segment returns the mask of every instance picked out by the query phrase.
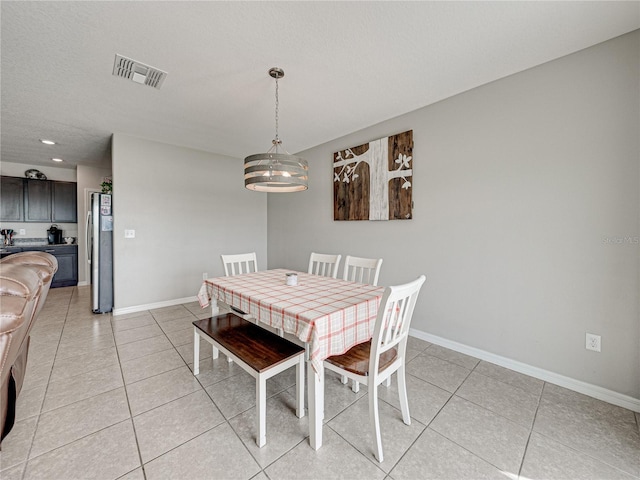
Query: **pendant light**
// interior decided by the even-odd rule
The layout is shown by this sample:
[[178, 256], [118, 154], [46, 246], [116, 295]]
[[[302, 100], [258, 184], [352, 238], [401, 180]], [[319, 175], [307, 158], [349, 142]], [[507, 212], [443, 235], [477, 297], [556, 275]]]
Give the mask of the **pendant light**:
[[284, 71], [276, 66], [269, 70], [269, 75], [276, 81], [275, 98], [276, 102], [275, 115], [275, 137], [272, 141], [272, 147], [265, 153], [250, 155], [244, 159], [244, 182], [247, 189], [263, 192], [294, 192], [306, 190], [308, 186], [308, 162], [300, 157], [290, 154], [285, 149], [283, 154], [279, 152], [282, 142], [278, 135], [278, 109], [279, 105], [278, 92], [278, 80], [284, 76]]

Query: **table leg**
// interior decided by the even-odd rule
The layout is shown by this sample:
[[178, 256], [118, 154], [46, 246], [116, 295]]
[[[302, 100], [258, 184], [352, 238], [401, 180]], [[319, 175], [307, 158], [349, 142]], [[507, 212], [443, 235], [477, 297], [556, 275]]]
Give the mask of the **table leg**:
[[200, 337], [196, 327], [194, 327], [194, 348], [193, 346], [194, 354], [194, 363], [193, 374], [198, 376], [199, 372], [199, 357]]
[[[217, 299], [213, 298], [210, 300], [211, 308], [211, 313], [212, 317], [216, 316], [220, 314], [220, 309], [218, 304]], [[214, 346], [212, 349], [212, 357], [214, 360], [219, 358], [219, 350]], [[228, 363], [232, 363], [232, 359], [228, 356]]]
[[305, 361], [304, 356], [300, 356], [300, 360], [296, 366], [296, 415], [300, 418], [304, 417], [305, 413], [304, 402], [304, 392], [305, 388], [304, 383], [305, 371]]
[[324, 407], [324, 375], [316, 373], [310, 361], [307, 364], [309, 416], [310, 445], [314, 450], [318, 450], [322, 445], [322, 434]]

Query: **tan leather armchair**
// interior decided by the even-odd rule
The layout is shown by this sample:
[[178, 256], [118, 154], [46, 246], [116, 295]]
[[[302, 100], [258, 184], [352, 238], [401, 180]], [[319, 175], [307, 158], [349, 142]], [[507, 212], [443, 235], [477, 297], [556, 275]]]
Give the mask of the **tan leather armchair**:
[[0, 261], [0, 435], [0, 442], [10, 431], [14, 423], [16, 401], [22, 387], [26, 369], [30, 339], [29, 334], [45, 301], [53, 277], [58, 267], [56, 258], [44, 252], [23, 252], [6, 257]]
[[[54, 275], [58, 269], [58, 261], [54, 256], [45, 252], [37, 251], [29, 251], [12, 254], [6, 257], [0, 261], [1, 265], [20, 265], [27, 266], [36, 271], [42, 282], [44, 287], [38, 300], [36, 310], [32, 319], [36, 317], [44, 304]], [[29, 330], [33, 326], [30, 325]]]

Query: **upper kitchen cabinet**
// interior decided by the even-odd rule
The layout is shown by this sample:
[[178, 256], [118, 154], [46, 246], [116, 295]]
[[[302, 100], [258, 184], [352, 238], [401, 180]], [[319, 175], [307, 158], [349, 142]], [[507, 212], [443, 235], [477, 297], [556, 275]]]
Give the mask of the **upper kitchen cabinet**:
[[33, 222], [46, 223], [50, 222], [65, 223], [77, 223], [77, 184], [73, 182], [49, 181], [3, 176], [1, 179], [0, 192], [2, 204], [0, 214], [0, 221], [9, 222]]
[[77, 223], [77, 184], [72, 182], [52, 182], [53, 191], [52, 194], [52, 221], [62, 223]]
[[0, 179], [0, 220], [8, 222], [20, 222], [24, 221], [24, 187], [22, 178], [3, 176]]
[[37, 180], [29, 179], [25, 179], [25, 188], [24, 192], [25, 196], [25, 222], [51, 222], [52, 202], [51, 194], [52, 190], [50, 181]]

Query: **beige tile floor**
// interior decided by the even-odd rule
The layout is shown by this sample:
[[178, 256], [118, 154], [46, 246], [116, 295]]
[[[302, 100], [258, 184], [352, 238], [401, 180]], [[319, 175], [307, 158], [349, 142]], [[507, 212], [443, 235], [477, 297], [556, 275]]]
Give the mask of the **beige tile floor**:
[[308, 446], [308, 419], [294, 416], [294, 369], [268, 381], [267, 446], [259, 450], [254, 441], [254, 379], [223, 358], [213, 361], [210, 348], [201, 348], [201, 374], [192, 376], [192, 320], [208, 316], [194, 303], [116, 317], [91, 314], [88, 287], [53, 289], [33, 331], [27, 375], [17, 408], [17, 424], [3, 443], [0, 455], [0, 479], [27, 479], [320, 479], [347, 478], [408, 480], [421, 479], [640, 479], [640, 416], [632, 412], [423, 341], [410, 339], [407, 377], [412, 425], [402, 423], [396, 387], [382, 388], [380, 408], [385, 460], [381, 465], [373, 458], [365, 387], [357, 395], [328, 373], [326, 389], [324, 445], [317, 453]]

